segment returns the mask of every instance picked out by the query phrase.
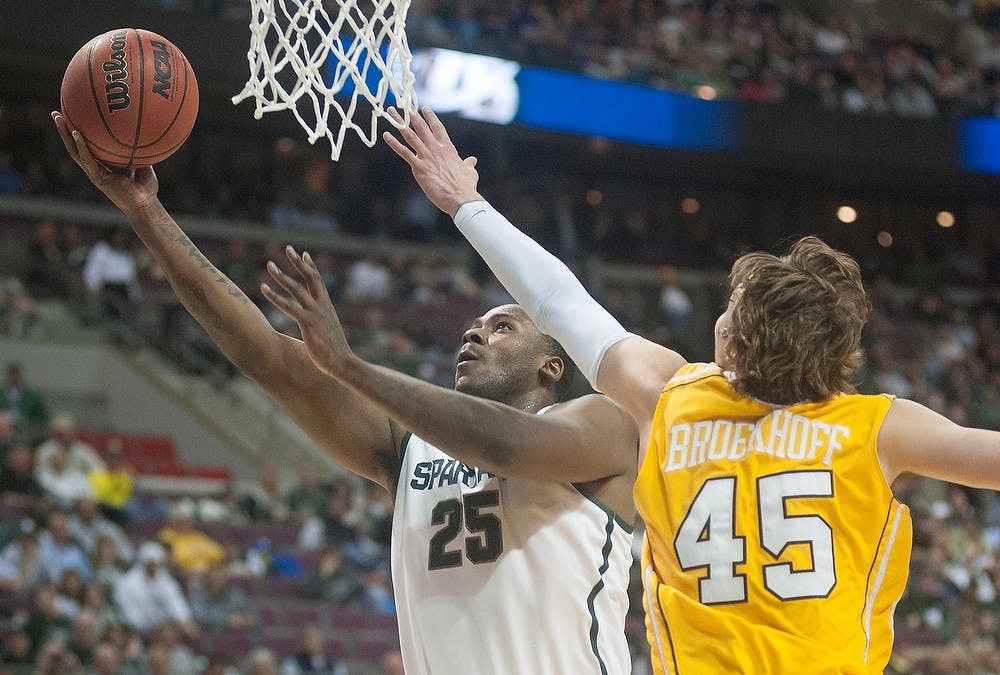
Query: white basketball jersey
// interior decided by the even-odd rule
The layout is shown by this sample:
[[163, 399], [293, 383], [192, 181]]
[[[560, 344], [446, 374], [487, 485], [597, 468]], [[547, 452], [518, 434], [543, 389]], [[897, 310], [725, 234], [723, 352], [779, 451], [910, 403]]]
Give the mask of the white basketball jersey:
[[392, 538], [392, 572], [403, 658], [406, 675], [625, 675], [631, 672], [630, 656], [624, 633], [631, 550], [630, 527], [570, 484], [520, 479], [504, 479], [459, 462], [412, 434], [404, 439], [401, 471], [396, 496]]

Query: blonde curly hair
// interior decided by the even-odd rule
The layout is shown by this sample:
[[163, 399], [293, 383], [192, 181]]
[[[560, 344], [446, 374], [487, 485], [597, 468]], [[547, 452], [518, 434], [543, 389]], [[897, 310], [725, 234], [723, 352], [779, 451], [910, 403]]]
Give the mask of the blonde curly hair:
[[730, 283], [735, 293], [735, 305], [731, 314], [730, 336], [727, 349], [734, 364], [734, 386], [741, 394], [779, 405], [826, 400], [838, 392], [852, 393], [851, 377], [862, 362], [861, 333], [871, 311], [857, 262], [850, 256], [832, 248], [816, 237], [810, 236], [798, 240], [784, 257], [758, 252], [746, 254], [735, 262], [730, 273]]

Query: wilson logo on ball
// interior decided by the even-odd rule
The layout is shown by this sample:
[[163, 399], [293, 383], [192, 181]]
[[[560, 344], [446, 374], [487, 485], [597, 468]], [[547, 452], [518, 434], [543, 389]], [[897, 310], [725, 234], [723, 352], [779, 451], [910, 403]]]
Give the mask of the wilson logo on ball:
[[125, 109], [131, 104], [128, 84], [124, 81], [128, 76], [128, 66], [125, 49], [127, 33], [124, 31], [113, 33], [109, 41], [110, 48], [112, 52], [108, 59], [102, 64], [102, 68], [106, 75], [105, 94], [109, 112], [113, 113], [117, 110]]
[[61, 111], [71, 126], [83, 136], [89, 150], [97, 160], [110, 167], [129, 168], [148, 166], [164, 160], [180, 148], [192, 130], [198, 113], [199, 95], [197, 82], [190, 64], [181, 50], [167, 38], [148, 30], [132, 28], [115, 28], [107, 31], [89, 41], [73, 56], [65, 71], [60, 90]]
[[172, 68], [170, 58], [170, 53], [166, 45], [160, 41], [152, 41], [151, 44], [154, 61], [154, 83], [151, 91], [169, 100], [169, 90], [171, 86]]

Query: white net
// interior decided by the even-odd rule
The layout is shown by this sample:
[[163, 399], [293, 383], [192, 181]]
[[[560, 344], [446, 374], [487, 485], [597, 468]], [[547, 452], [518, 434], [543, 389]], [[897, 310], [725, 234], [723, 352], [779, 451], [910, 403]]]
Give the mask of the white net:
[[338, 160], [348, 129], [353, 130], [370, 148], [377, 140], [379, 117], [385, 117], [393, 126], [398, 126], [386, 112], [386, 106], [395, 105], [407, 124], [417, 104], [410, 64], [412, 59], [404, 30], [409, 0], [251, 0], [250, 46], [248, 52], [250, 76], [242, 92], [233, 98], [234, 105], [252, 96], [255, 102], [254, 118], [260, 119], [266, 113], [290, 109], [312, 143], [325, 136], [330, 140], [333, 160]]

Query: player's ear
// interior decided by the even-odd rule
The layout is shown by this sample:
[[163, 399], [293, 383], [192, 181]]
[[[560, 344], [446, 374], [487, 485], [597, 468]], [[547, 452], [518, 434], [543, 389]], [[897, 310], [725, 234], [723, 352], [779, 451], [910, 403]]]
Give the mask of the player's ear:
[[539, 371], [541, 377], [547, 386], [559, 381], [565, 375], [565, 363], [561, 357], [553, 355], [546, 355], [543, 363]]

